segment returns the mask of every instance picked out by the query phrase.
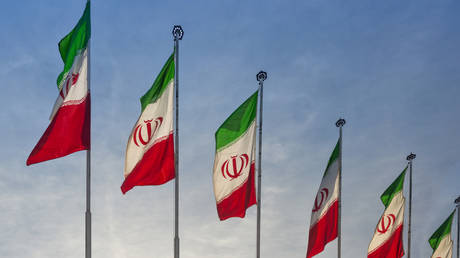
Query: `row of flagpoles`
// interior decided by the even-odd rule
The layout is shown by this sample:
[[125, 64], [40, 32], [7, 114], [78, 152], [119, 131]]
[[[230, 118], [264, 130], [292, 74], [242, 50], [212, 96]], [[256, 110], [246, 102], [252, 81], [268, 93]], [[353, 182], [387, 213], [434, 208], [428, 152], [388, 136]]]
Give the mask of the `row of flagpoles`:
[[[175, 178], [175, 189], [174, 258], [180, 258], [179, 223], [179, 71], [179, 43], [184, 33], [180, 25], [173, 28], [174, 44], [174, 51], [165, 64], [149, 90], [140, 99], [142, 112], [133, 128], [127, 144], [125, 166], [125, 179], [121, 187], [123, 194], [136, 186], [149, 185], [161, 185]], [[50, 124], [27, 159], [27, 165], [62, 157], [80, 150], [86, 150], [86, 201], [85, 224], [85, 258], [91, 258], [91, 186], [90, 109], [90, 1], [87, 1], [85, 11], [75, 27], [59, 43], [59, 50], [64, 64], [64, 68], [57, 80], [59, 93], [50, 118]], [[257, 74], [258, 90], [253, 94], [227, 118], [215, 133], [216, 150], [213, 174], [214, 191], [218, 216], [222, 220], [234, 217], [245, 217], [246, 209], [257, 203], [256, 257], [260, 258], [262, 150], [263, 85], [268, 73], [262, 71]], [[314, 202], [312, 210], [307, 249], [307, 258], [312, 257], [322, 252], [327, 244], [337, 238], [338, 242], [337, 257], [341, 258], [342, 156], [342, 128], [345, 124], [345, 119], [340, 119], [335, 123], [339, 130], [339, 139], [330, 157]], [[412, 153], [407, 157], [408, 165], [399, 176], [386, 190], [381, 197], [385, 210], [377, 225], [374, 236], [368, 248], [368, 257], [374, 258], [387, 257], [402, 257], [404, 253], [402, 242], [405, 199], [402, 193], [406, 171], [409, 167], [409, 204], [407, 257], [410, 258], [411, 243], [412, 193], [412, 163], [416, 156]], [[433, 249], [433, 258], [452, 258], [451, 226], [455, 210], [430, 239], [429, 243]], [[258, 138], [257, 167], [257, 195], [255, 185], [256, 138]], [[457, 257], [459, 258], [459, 239], [458, 235], [457, 240]], [[460, 235], [460, 213], [457, 231]], [[460, 197], [455, 202], [460, 209]]]
[[[339, 140], [332, 153], [316, 196], [312, 210], [307, 250], [307, 258], [312, 257], [322, 252], [327, 244], [336, 239], [338, 240], [337, 246], [338, 250], [337, 257], [341, 258], [341, 192], [342, 186], [341, 182], [342, 174], [342, 127], [345, 123], [345, 119], [340, 119], [335, 123], [340, 130]], [[372, 239], [368, 248], [368, 258], [399, 258], [404, 256], [403, 239], [403, 229], [405, 202], [403, 194], [404, 179], [407, 171], [409, 168], [409, 207], [407, 245], [407, 257], [411, 257], [411, 221], [412, 215], [411, 211], [412, 201], [412, 181], [413, 161], [417, 155], [411, 153], [407, 157], [408, 164], [397, 178], [384, 192], [381, 196], [381, 200], [385, 207], [384, 212], [378, 222]], [[450, 215], [432, 235], [428, 241], [433, 250], [432, 258], [451, 258], [453, 251], [453, 243], [451, 237], [451, 227], [455, 211], [455, 209]], [[459, 257], [460, 219], [460, 213], [458, 213], [457, 228], [457, 257]], [[460, 209], [460, 197], [455, 200], [457, 210]]]

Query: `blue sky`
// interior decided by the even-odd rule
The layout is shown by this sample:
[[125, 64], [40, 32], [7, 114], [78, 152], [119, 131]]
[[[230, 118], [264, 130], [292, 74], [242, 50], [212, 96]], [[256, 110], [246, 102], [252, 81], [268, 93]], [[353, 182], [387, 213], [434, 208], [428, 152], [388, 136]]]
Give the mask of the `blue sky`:
[[[343, 257], [365, 257], [376, 224], [383, 210], [379, 196], [406, 165], [405, 157], [412, 151], [418, 155], [414, 162], [413, 223], [412, 257], [426, 257], [432, 254], [427, 239], [451, 212], [454, 199], [459, 195], [460, 165], [458, 154], [460, 124], [458, 120], [460, 68], [459, 2], [454, 0], [384, 1], [266, 1], [96, 1], [92, 2], [91, 80], [92, 98], [92, 163], [93, 258], [145, 257], [173, 257], [173, 182], [157, 187], [138, 187], [123, 196], [119, 188], [123, 179], [124, 153], [128, 136], [140, 112], [139, 98], [150, 86], [173, 47], [171, 29], [174, 24], [181, 24], [185, 31], [180, 50], [180, 171], [181, 175], [180, 216], [181, 256], [193, 258], [255, 257], [256, 207], [249, 208], [246, 219], [218, 220], [212, 188], [212, 169], [214, 154], [214, 132], [229, 114], [257, 88], [255, 76], [262, 68], [268, 73], [264, 94], [263, 176], [262, 199], [262, 257], [305, 257], [311, 209], [326, 162], [339, 135], [334, 123], [340, 116], [348, 120], [344, 128], [343, 152]], [[1, 109], [0, 188], [0, 253], [6, 257], [80, 257], [84, 256], [85, 152], [80, 152], [61, 159], [26, 167], [25, 160], [48, 125], [48, 118], [57, 95], [56, 78], [62, 67], [56, 44], [75, 24], [83, 11], [85, 1], [25, 0], [4, 2], [0, 11], [0, 47]], [[318, 258], [336, 258], [336, 241], [333, 241]]]

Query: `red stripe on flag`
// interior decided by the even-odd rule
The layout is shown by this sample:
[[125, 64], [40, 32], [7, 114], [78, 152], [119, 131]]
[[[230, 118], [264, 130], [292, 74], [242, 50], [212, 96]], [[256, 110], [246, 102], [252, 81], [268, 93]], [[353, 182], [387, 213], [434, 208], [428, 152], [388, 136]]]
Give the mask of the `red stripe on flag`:
[[125, 179], [121, 187], [121, 190], [124, 194], [135, 186], [152, 185], [161, 185], [175, 178], [174, 151], [174, 145], [173, 134], [171, 133], [166, 139], [156, 143], [146, 152], [142, 158], [136, 165], [132, 171]]
[[253, 205], [257, 203], [256, 199], [254, 173], [255, 175], [255, 165], [256, 164], [252, 163], [250, 169], [248, 179], [237, 189], [233, 192], [227, 197], [217, 204], [218, 215], [221, 221], [225, 220], [231, 217], [237, 217], [244, 218], [246, 214], [246, 209]]
[[370, 253], [369, 253], [367, 257], [370, 258], [400, 258], [404, 256], [403, 239], [403, 225], [401, 224], [394, 232], [392, 236], [385, 242], [379, 247], [374, 250]]
[[337, 238], [338, 233], [338, 200], [336, 200], [330, 207], [328, 210], [309, 231], [309, 238], [308, 243], [307, 258], [313, 257], [313, 256], [318, 254], [324, 250], [326, 244]]
[[27, 160], [26, 164], [29, 165], [45, 161], [62, 157], [78, 151], [90, 149], [90, 94], [88, 93], [85, 100], [81, 103], [77, 105], [62, 106], [57, 112], [50, 124], [32, 151]]

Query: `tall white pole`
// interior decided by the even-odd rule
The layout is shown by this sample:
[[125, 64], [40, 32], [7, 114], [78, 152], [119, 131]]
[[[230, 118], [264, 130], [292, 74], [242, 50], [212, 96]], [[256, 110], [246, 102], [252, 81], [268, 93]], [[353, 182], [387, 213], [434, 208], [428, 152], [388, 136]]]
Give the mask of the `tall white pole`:
[[175, 117], [175, 224], [174, 247], [174, 258], [180, 258], [179, 231], [179, 101], [179, 63], [178, 65], [179, 57], [179, 40], [182, 40], [184, 32], [180, 25], [174, 25], [172, 33], [174, 37], [174, 52], [175, 74], [174, 78], [175, 96], [175, 110], [176, 108]]
[[417, 158], [416, 157], [416, 155], [411, 152], [406, 158], [409, 164], [410, 171], [409, 186], [409, 209], [408, 228], [408, 251], [407, 258], [410, 258], [411, 252], [411, 228], [412, 200], [412, 167], [413, 159]]
[[260, 239], [261, 217], [261, 185], [262, 169], [261, 165], [262, 153], [262, 133], [263, 111], [263, 84], [267, 77], [267, 73], [261, 70], [257, 75], [257, 80], [259, 83], [259, 92], [260, 96], [259, 101], [260, 99], [259, 114], [259, 135], [258, 158], [258, 179], [257, 210], [257, 235], [256, 239], [257, 245], [256, 258], [260, 258]]
[[338, 226], [337, 224], [338, 230], [338, 246], [337, 244], [338, 249], [337, 250], [338, 254], [338, 258], [341, 258], [341, 229], [342, 201], [342, 128], [345, 123], [346, 123], [345, 119], [340, 118], [336, 123], [336, 127], [339, 127], [339, 188], [338, 209]]

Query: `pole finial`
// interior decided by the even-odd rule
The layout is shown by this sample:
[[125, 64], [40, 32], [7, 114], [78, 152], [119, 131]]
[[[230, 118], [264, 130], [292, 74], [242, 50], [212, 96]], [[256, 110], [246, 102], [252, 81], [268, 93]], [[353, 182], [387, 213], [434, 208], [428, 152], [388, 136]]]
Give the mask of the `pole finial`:
[[256, 75], [257, 81], [262, 82], [266, 80], [267, 78], [267, 73], [263, 71], [261, 71]]
[[179, 25], [174, 25], [172, 32], [173, 35], [175, 40], [182, 40], [184, 32], [181, 26]]
[[455, 205], [456, 203], [459, 208], [460, 206], [460, 196], [455, 200]]
[[346, 124], [346, 120], [341, 118], [338, 119], [340, 120], [337, 120], [336, 124], [335, 122], [336, 127], [341, 127]]
[[407, 157], [406, 159], [410, 162], [414, 159], [416, 158], [416, 154], [415, 154], [411, 152]]

